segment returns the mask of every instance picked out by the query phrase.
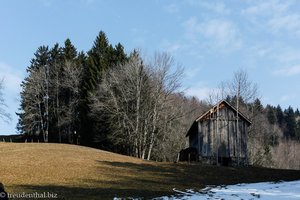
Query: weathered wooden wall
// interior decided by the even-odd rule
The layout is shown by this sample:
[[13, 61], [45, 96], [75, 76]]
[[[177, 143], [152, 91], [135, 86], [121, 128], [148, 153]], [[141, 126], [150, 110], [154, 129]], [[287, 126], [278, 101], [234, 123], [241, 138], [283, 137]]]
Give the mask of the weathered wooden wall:
[[195, 148], [199, 153], [200, 159], [208, 161], [214, 163], [224, 162], [233, 164], [234, 163], [241, 164], [247, 162], [247, 147], [248, 127], [252, 124], [244, 115], [240, 113], [237, 116], [237, 110], [233, 107], [226, 101], [223, 101], [218, 104], [195, 120], [187, 134], [190, 148]]
[[228, 107], [223, 107], [216, 112], [212, 112], [209, 116], [203, 119], [198, 121], [198, 128], [197, 133], [191, 134], [190, 140], [192, 140], [192, 147], [199, 149], [199, 155], [203, 157], [213, 157], [236, 158], [246, 158], [247, 154], [247, 129], [248, 127], [247, 122], [239, 117], [238, 127], [239, 127], [237, 132], [237, 116], [236, 112]]

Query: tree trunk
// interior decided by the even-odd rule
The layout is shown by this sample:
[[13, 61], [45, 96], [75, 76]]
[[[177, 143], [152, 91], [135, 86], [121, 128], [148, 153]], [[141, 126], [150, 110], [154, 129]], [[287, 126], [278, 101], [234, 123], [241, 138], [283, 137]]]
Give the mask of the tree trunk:
[[150, 160], [153, 147], [154, 143], [155, 133], [156, 129], [157, 117], [157, 105], [155, 104], [153, 112], [154, 113], [153, 116], [153, 120], [152, 125], [153, 125], [151, 134], [150, 139], [150, 143], [148, 153], [147, 160]]
[[46, 65], [46, 72], [45, 70], [46, 76], [45, 75], [46, 79], [46, 94], [44, 98], [45, 100], [45, 110], [46, 120], [45, 125], [46, 123], [45, 132], [45, 142], [48, 142], [48, 138], [49, 122], [49, 67], [50, 66]]
[[136, 85], [136, 124], [135, 131], [136, 143], [137, 153], [137, 157], [141, 157], [141, 145], [142, 143], [140, 141], [139, 127], [140, 123], [140, 112], [141, 94], [141, 90], [142, 84], [141, 86], [142, 80], [142, 71], [141, 67], [138, 67], [138, 73], [137, 71], [138, 76], [136, 80], [137, 80]]
[[148, 125], [147, 120], [146, 118], [144, 128], [143, 142], [142, 147], [143, 145], [142, 154], [142, 159], [145, 159], [146, 149], [146, 145], [148, 132], [147, 127], [148, 129], [147, 123]]
[[46, 136], [44, 128], [44, 122], [42, 113], [41, 104], [41, 103], [38, 104], [39, 108], [40, 122], [40, 130], [42, 133], [44, 142], [46, 142]]
[[57, 69], [56, 76], [56, 105], [57, 121], [57, 126], [59, 139], [59, 143], [63, 142], [61, 140], [60, 124], [59, 107], [59, 84], [58, 75], [58, 71]]

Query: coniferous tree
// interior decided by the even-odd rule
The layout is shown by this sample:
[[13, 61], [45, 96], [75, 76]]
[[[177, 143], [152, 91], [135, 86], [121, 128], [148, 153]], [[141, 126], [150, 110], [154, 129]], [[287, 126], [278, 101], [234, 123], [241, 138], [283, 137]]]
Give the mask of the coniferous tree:
[[92, 48], [88, 53], [87, 62], [84, 68], [83, 75], [83, 79], [81, 91], [80, 117], [80, 134], [82, 141], [84, 145], [92, 146], [94, 143], [94, 139], [95, 135], [93, 132], [93, 128], [96, 122], [89, 116], [90, 110], [89, 105], [88, 107], [89, 102], [88, 98], [89, 94], [94, 92], [96, 87], [97, 83], [101, 81], [101, 78], [104, 71], [108, 67], [107, 59], [108, 61], [107, 54], [109, 45], [108, 40], [104, 32], [100, 31], [99, 35], [95, 38], [94, 44]]
[[283, 128], [284, 124], [284, 115], [281, 107], [280, 106], [279, 104], [276, 108], [276, 114], [277, 122], [279, 126], [279, 127]]
[[101, 137], [98, 136], [98, 138], [103, 138], [102, 133], [107, 131], [105, 123], [105, 119], [97, 119], [97, 121], [102, 120], [100, 127], [96, 127], [96, 123], [95, 119], [90, 116], [90, 109], [88, 105], [90, 104], [89, 99], [89, 95], [94, 93], [97, 85], [102, 81], [103, 77], [108, 69], [115, 67], [119, 62], [123, 62], [127, 59], [122, 45], [118, 44], [115, 49], [110, 45], [108, 40], [104, 32], [102, 30], [96, 38], [93, 46], [89, 52], [88, 52], [86, 64], [84, 65], [83, 74], [83, 78], [81, 92], [80, 117], [80, 133], [83, 144], [91, 146], [95, 145], [97, 141], [97, 135], [101, 134]]
[[72, 43], [70, 39], [66, 39], [64, 43], [65, 46], [62, 48], [63, 52], [64, 59], [67, 60], [75, 60], [77, 56], [77, 54], [78, 54], [76, 49]]
[[263, 112], [263, 108], [264, 109], [262, 104], [260, 100], [257, 98], [256, 98], [253, 104], [256, 111], [259, 112]]
[[112, 63], [115, 65], [120, 64], [118, 63], [123, 63], [127, 61], [128, 61], [127, 55], [126, 54], [124, 50], [124, 47], [119, 43], [115, 46], [115, 50], [114, 50]]
[[300, 139], [300, 121], [299, 119], [296, 123], [296, 134], [295, 132], [296, 136], [295, 138], [299, 143]]
[[109, 57], [110, 49], [112, 48], [109, 44], [108, 40], [104, 32], [100, 31], [99, 35], [96, 38], [93, 46], [89, 52], [88, 53], [87, 64], [88, 62], [87, 75], [87, 81], [85, 84], [86, 89], [92, 91], [94, 91], [97, 84], [100, 81], [105, 70], [108, 69], [110, 63], [109, 62]]
[[295, 117], [299, 117], [300, 116], [300, 112], [298, 108], [297, 108], [295, 112]]
[[290, 105], [289, 108], [284, 111], [285, 116], [285, 120], [287, 128], [285, 132], [285, 136], [288, 138], [290, 138], [294, 139], [296, 135], [296, 123], [295, 114], [293, 109]]
[[29, 73], [33, 70], [34, 70], [38, 68], [46, 66], [48, 64], [50, 57], [49, 47], [47, 46], [40, 46], [34, 54], [34, 58], [31, 61], [31, 65], [28, 67], [26, 71]]
[[276, 113], [276, 108], [270, 105], [267, 105], [265, 110], [266, 110], [268, 120], [271, 124], [275, 124], [277, 122]]

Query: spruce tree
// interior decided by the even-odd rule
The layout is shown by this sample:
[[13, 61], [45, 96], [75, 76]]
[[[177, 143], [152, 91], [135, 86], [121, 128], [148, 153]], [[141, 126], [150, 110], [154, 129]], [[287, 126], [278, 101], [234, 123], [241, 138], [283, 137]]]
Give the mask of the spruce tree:
[[254, 107], [256, 111], [261, 112], [262, 112], [264, 108], [263, 109], [263, 105], [262, 105], [260, 100], [258, 99], [259, 98], [255, 99], [254, 103]]
[[266, 108], [267, 116], [268, 120], [271, 124], [275, 124], [277, 122], [276, 113], [276, 108], [270, 105], [267, 105]]
[[282, 110], [279, 104], [276, 108], [276, 114], [277, 122], [279, 125], [279, 127], [283, 128], [284, 124], [284, 115]]
[[300, 141], [300, 121], [299, 119], [296, 123], [296, 133], [294, 134], [296, 134], [295, 138], [299, 143]]
[[89, 97], [90, 94], [95, 92], [97, 85], [101, 82], [103, 77], [108, 69], [115, 66], [120, 62], [124, 62], [126, 59], [126, 54], [124, 53], [124, 49], [122, 45], [118, 44], [115, 50], [109, 42], [104, 32], [100, 31], [94, 42], [94, 44], [90, 51], [88, 51], [87, 56], [86, 62], [84, 66], [81, 93], [80, 116], [80, 133], [83, 144], [91, 146], [95, 145], [95, 139], [97, 134], [102, 134], [98, 132], [105, 132], [105, 121], [100, 121], [100, 127], [96, 128], [96, 124], [99, 124], [99, 119], [97, 120], [93, 118], [89, 115], [90, 111], [89, 104], [90, 104]]
[[298, 108], [297, 108], [295, 112], [295, 117], [300, 117], [300, 112]]
[[27, 72], [30, 73], [31, 71], [36, 69], [42, 67], [46, 66], [49, 62], [50, 56], [50, 54], [48, 46], [40, 46], [34, 54], [34, 58], [32, 59], [31, 60], [31, 65], [27, 68]]
[[285, 113], [285, 123], [286, 121], [287, 130], [285, 131], [285, 135], [286, 137], [294, 139], [296, 135], [296, 123], [295, 114], [293, 109], [290, 105], [289, 108], [285, 110], [284, 115]]
[[120, 63], [123, 63], [127, 61], [128, 59], [126, 54], [124, 50], [124, 48], [119, 42], [115, 47], [113, 60], [113, 64], [116, 65]]
[[108, 61], [107, 54], [109, 45], [108, 40], [104, 32], [100, 31], [99, 35], [95, 38], [94, 45], [88, 53], [87, 60], [83, 70], [83, 79], [81, 91], [81, 95], [80, 114], [80, 132], [81, 140], [84, 145], [93, 146], [94, 144], [94, 132], [93, 128], [95, 125], [95, 120], [89, 116], [90, 111], [89, 104], [90, 104], [89, 99], [89, 93], [93, 93], [95, 91], [97, 83], [101, 81], [101, 78], [104, 71], [108, 67], [107, 59]]
[[65, 39], [64, 45], [63, 49], [62, 47], [64, 59], [67, 60], [75, 60], [77, 56], [77, 54], [78, 54], [76, 49], [69, 38], [66, 41]]

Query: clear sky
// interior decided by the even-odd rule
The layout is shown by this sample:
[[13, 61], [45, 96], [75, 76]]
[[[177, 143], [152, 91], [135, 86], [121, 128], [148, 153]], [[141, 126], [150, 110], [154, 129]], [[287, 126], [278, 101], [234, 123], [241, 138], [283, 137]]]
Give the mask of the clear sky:
[[94, 41], [100, 30], [104, 31], [112, 44], [122, 43], [128, 53], [137, 47], [150, 56], [154, 51], [165, 51], [174, 56], [175, 60], [185, 68], [185, 74], [182, 84], [188, 95], [194, 95], [201, 99], [205, 99], [209, 90], [216, 88], [221, 81], [231, 79], [233, 72], [240, 68], [247, 69], [250, 79], [258, 85], [263, 104], [281, 105], [284, 109], [290, 105], [295, 108], [300, 106], [300, 1], [294, 0], [228, 0], [224, 1], [202, 0], [99, 0], [0, 0], [0, 76], [4, 78], [4, 97], [8, 105], [7, 111], [11, 113], [13, 120], [9, 124], [0, 122], [0, 134], [14, 134], [18, 117], [14, 113], [18, 111], [19, 101], [20, 83], [26, 75], [26, 69], [37, 48], [42, 45], [53, 46], [55, 42], [62, 45], [66, 38], [70, 38], [74, 45], [80, 50], [88, 51], [92, 46]]

